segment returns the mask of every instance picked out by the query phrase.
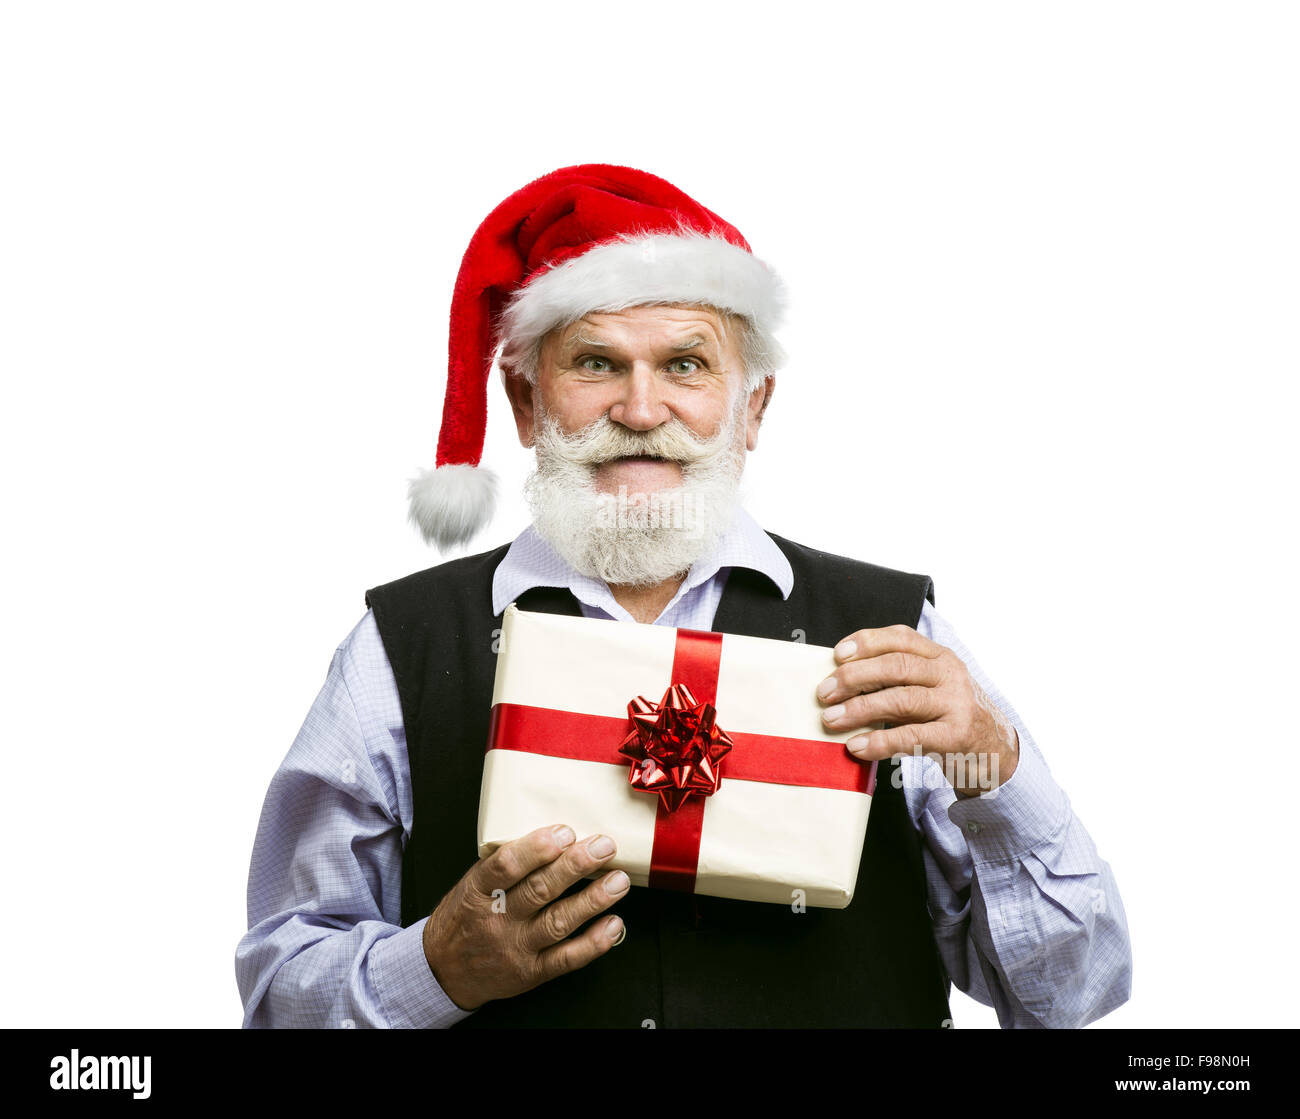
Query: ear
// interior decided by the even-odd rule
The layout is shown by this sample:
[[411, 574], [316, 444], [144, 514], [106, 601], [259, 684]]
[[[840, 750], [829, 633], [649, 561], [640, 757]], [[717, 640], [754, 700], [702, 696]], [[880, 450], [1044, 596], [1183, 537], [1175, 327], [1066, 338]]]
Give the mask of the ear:
[[746, 425], [746, 445], [748, 451], [754, 451], [757, 446], [758, 433], [764, 414], [774, 391], [775, 375], [768, 375], [761, 384], [752, 391], [747, 402]]
[[533, 443], [534, 405], [533, 395], [534, 387], [521, 375], [504, 366], [501, 369], [503, 384], [515, 418], [519, 438], [522, 446], [531, 447]]

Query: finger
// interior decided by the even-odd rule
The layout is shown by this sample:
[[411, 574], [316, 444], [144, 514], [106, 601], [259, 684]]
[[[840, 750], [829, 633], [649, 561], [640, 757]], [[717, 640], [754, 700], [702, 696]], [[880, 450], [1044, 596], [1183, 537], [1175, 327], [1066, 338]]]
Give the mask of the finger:
[[574, 883], [594, 872], [612, 857], [616, 850], [613, 840], [607, 836], [597, 834], [569, 847], [559, 857], [526, 876], [508, 891], [506, 898], [508, 912], [517, 917], [530, 916], [557, 899]]
[[826, 709], [822, 715], [825, 725], [832, 731], [841, 732], [881, 722], [904, 723], [928, 722], [944, 715], [941, 695], [936, 688], [909, 685], [887, 688], [864, 695], [853, 696]]
[[630, 887], [630, 880], [623, 870], [614, 870], [580, 892], [560, 899], [540, 910], [533, 918], [524, 941], [526, 947], [537, 953], [568, 937], [577, 929], [626, 895]]
[[850, 738], [844, 745], [853, 756], [864, 762], [879, 761], [898, 756], [920, 756], [928, 754], [940, 755], [951, 747], [949, 729], [939, 721], [898, 726], [877, 730]]
[[925, 657], [935, 657], [940, 656], [944, 647], [922, 636], [912, 627], [904, 625], [895, 625], [889, 627], [859, 630], [840, 641], [835, 647], [834, 654], [838, 663], [867, 658], [889, 652], [906, 652]]
[[552, 863], [574, 844], [575, 836], [571, 828], [563, 825], [539, 829], [502, 846], [475, 865], [468, 877], [469, 885], [487, 897], [497, 890], [509, 890], [539, 868]]
[[579, 936], [565, 940], [542, 952], [535, 958], [540, 983], [582, 968], [622, 941], [626, 929], [620, 917], [612, 915], [596, 922]]
[[941, 660], [908, 652], [894, 651], [859, 660], [851, 660], [841, 665], [817, 687], [817, 697], [824, 704], [838, 703], [852, 696], [877, 691], [887, 687], [913, 685], [934, 687], [942, 683], [944, 674]]

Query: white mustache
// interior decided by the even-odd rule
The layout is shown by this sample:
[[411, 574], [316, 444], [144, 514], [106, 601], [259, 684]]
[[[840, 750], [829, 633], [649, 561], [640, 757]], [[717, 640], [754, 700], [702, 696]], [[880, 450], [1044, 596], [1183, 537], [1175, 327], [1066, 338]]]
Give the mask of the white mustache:
[[619, 458], [639, 456], [654, 457], [677, 462], [686, 467], [705, 461], [719, 454], [730, 442], [733, 434], [729, 424], [723, 423], [714, 437], [699, 438], [679, 417], [648, 431], [635, 431], [612, 421], [606, 414], [575, 433], [566, 435], [553, 422], [547, 423], [546, 442], [570, 463], [591, 467]]

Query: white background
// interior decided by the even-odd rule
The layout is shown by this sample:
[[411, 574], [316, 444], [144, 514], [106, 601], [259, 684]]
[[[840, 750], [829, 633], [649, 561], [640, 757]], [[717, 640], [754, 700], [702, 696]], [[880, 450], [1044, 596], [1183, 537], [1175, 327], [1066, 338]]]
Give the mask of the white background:
[[[436, 562], [405, 522], [405, 479], [433, 460], [450, 292], [463, 248], [488, 209], [531, 178], [571, 162], [622, 162], [659, 173], [735, 223], [789, 284], [788, 363], [747, 475], [749, 507], [767, 528], [824, 549], [934, 576], [940, 608], [1026, 720], [1121, 885], [1136, 957], [1132, 1000], [1101, 1026], [1291, 1025], [1296, 888], [1294, 428], [1300, 240], [1295, 7], [1262, 3], [721, 4], [384, 5], [378, 3], [10, 3], [0, 17], [0, 360], [3, 364], [5, 906], [5, 1026], [235, 1026], [242, 1014], [232, 972], [253, 835], [265, 789], [372, 586]], [[511, 497], [474, 551], [508, 540], [527, 523], [516, 493], [528, 467], [495, 384], [486, 457]], [[957, 1026], [994, 1025], [993, 1013], [956, 996]]]

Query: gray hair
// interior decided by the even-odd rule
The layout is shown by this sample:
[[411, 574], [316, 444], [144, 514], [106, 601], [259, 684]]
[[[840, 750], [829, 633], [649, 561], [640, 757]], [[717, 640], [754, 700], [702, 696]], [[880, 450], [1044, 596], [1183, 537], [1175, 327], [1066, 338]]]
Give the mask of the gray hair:
[[[743, 391], [748, 394], [758, 388], [767, 377], [775, 373], [786, 361], [785, 352], [772, 334], [762, 329], [750, 317], [712, 306], [702, 305], [720, 318], [722, 341], [726, 341], [726, 330], [735, 329], [738, 347], [745, 372]], [[529, 384], [536, 385], [544, 336], [531, 340], [514, 340], [507, 338], [501, 339], [498, 360], [502, 367], [524, 377]], [[573, 320], [557, 324], [556, 330], [573, 324]], [[660, 304], [643, 304], [649, 306]]]

